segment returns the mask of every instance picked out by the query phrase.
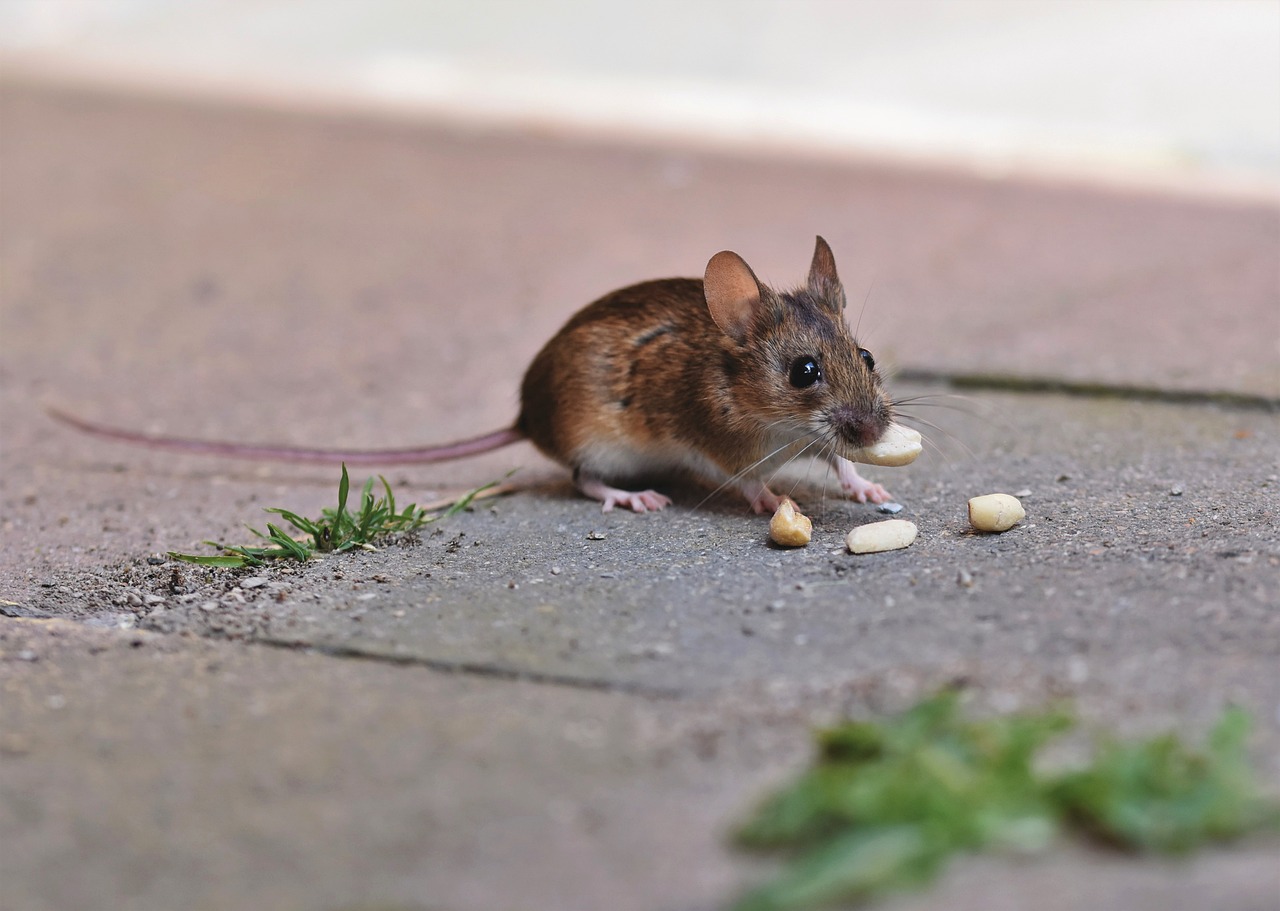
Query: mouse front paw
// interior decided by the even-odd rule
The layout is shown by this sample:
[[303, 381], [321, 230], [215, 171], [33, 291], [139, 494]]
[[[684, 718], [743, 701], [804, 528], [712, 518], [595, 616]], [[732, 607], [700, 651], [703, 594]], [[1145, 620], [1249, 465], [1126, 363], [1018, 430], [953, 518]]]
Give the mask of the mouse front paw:
[[860, 475], [852, 462], [842, 458], [837, 458], [836, 467], [842, 490], [846, 496], [858, 502], [885, 503], [891, 499], [889, 492], [880, 484], [867, 480]]
[[779, 505], [787, 498], [776, 495], [761, 480], [743, 480], [739, 485], [739, 489], [748, 501], [753, 511], [757, 514], [775, 512]]
[[889, 492], [880, 484], [861, 479], [861, 484], [849, 486], [842, 485], [843, 491], [849, 498], [861, 503], [869, 502], [878, 504], [888, 502], [891, 498]]

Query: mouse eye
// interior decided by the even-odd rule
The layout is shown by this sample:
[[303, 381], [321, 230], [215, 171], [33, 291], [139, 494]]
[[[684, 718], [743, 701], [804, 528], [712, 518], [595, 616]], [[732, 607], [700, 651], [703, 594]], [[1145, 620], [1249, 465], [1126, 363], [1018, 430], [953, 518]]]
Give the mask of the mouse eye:
[[812, 385], [822, 378], [822, 371], [815, 358], [808, 356], [802, 356], [793, 361], [789, 369], [789, 380], [792, 386], [799, 388], [806, 388]]
[[868, 350], [860, 348], [858, 351], [859, 356], [863, 361], [869, 371], [875, 371], [875, 361], [873, 356]]

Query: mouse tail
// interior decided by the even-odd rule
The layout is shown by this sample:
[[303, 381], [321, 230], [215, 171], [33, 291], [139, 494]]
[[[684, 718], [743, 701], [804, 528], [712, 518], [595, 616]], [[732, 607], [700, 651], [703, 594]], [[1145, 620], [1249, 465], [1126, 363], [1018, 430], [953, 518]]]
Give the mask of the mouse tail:
[[92, 422], [51, 407], [46, 407], [46, 412], [53, 418], [84, 433], [115, 441], [186, 454], [208, 455], [258, 460], [360, 465], [424, 464], [459, 459], [488, 452], [526, 439], [524, 433], [514, 426], [476, 437], [441, 445], [376, 450], [308, 448], [266, 444], [250, 444], [223, 442], [148, 434]]

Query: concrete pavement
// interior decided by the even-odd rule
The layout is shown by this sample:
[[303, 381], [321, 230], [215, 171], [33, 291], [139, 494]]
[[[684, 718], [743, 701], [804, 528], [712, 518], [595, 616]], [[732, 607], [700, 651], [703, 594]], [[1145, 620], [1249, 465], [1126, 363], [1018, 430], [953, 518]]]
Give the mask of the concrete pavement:
[[[1253, 746], [1264, 784], [1280, 788], [1280, 591], [1277, 214], [1274, 203], [1218, 202], [883, 167], [851, 167], [543, 137], [151, 102], [9, 82], [0, 87], [0, 268], [3, 315], [0, 619], [0, 904], [20, 908], [714, 909], [764, 868], [728, 853], [722, 834], [766, 786], [805, 760], [807, 726], [843, 713], [893, 710], [944, 683], [963, 682], [977, 711], [1007, 711], [1067, 695], [1088, 720], [1133, 733], [1173, 727], [1195, 737], [1228, 701], [1247, 706], [1259, 723]], [[397, 469], [388, 478], [408, 497], [487, 481], [518, 465], [524, 491], [454, 518], [416, 545], [252, 573], [205, 572], [148, 556], [230, 536], [271, 504], [311, 513], [333, 501], [335, 471], [170, 456], [98, 443], [51, 424], [38, 409], [43, 400], [121, 424], [216, 437], [363, 446], [402, 445], [464, 435], [509, 421], [522, 364], [569, 313], [601, 292], [641, 278], [700, 272], [709, 254], [730, 246], [778, 284], [801, 279], [815, 232], [830, 239], [853, 300], [871, 292], [859, 323], [870, 348], [909, 377], [992, 375], [1196, 393], [1193, 403], [976, 391], [920, 411], [937, 446], [911, 468], [879, 472], [922, 529], [910, 551], [858, 560], [839, 551], [841, 533], [876, 514], [822, 495], [820, 472], [792, 476], [818, 527], [815, 543], [800, 553], [769, 549], [762, 519], [689, 490], [663, 515], [604, 514], [573, 495], [562, 472], [521, 447], [455, 465]], [[1063, 848], [1038, 861], [963, 860], [937, 889], [896, 902], [900, 908], [1259, 908], [1276, 893], [1275, 845], [1255, 842], [1172, 866]], [[1027, 490], [1028, 523], [998, 539], [964, 533], [964, 499], [994, 489]], [[951, 393], [918, 381], [896, 383], [899, 395]]]

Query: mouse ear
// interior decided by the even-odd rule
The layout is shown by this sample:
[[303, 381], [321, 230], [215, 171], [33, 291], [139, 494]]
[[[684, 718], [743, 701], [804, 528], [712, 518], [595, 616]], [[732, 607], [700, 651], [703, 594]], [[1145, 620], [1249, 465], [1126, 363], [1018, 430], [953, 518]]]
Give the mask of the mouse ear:
[[722, 251], [711, 258], [706, 268], [704, 284], [706, 301], [713, 320], [726, 334], [739, 343], [745, 340], [754, 316], [761, 304], [761, 292], [758, 280], [749, 266], [739, 255], [730, 251]]
[[844, 305], [844, 293], [837, 273], [834, 255], [829, 245], [821, 236], [817, 236], [815, 248], [807, 283], [809, 291], [819, 297], [837, 302], [840, 310]]

